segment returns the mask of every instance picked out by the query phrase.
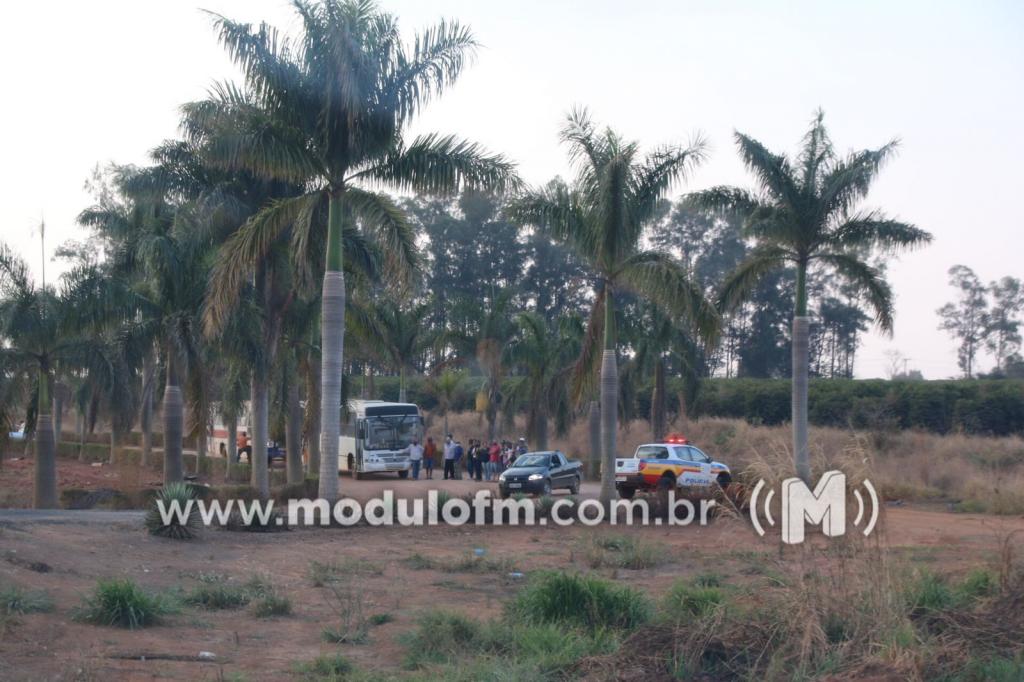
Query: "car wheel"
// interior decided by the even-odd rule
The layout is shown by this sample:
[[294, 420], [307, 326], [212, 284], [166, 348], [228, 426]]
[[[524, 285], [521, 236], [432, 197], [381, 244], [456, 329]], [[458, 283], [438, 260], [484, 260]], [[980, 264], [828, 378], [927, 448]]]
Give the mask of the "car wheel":
[[675, 478], [670, 475], [664, 475], [659, 479], [658, 486], [659, 491], [667, 491], [673, 489], [675, 486]]
[[618, 489], [619, 498], [626, 499], [632, 499], [635, 495], [637, 489], [630, 487], [622, 487]]
[[579, 476], [575, 476], [573, 482], [569, 488], [571, 495], [578, 495], [580, 491], [581, 480]]
[[550, 496], [552, 491], [550, 479], [546, 479], [543, 484], [542, 491], [542, 496]]
[[408, 478], [409, 474], [409, 470], [402, 470], [404, 471], [399, 471], [398, 474], [399, 478], [404, 479]]
[[716, 479], [718, 484], [723, 490], [727, 488], [731, 483], [731, 476], [726, 473], [720, 473]]
[[499, 494], [501, 499], [507, 499], [510, 497], [510, 493], [506, 490], [502, 489], [499, 488]]

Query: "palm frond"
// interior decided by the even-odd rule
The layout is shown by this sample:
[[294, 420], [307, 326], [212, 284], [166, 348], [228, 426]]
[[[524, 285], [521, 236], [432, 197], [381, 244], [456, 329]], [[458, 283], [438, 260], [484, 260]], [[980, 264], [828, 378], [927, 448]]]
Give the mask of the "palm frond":
[[747, 299], [761, 277], [776, 268], [784, 267], [787, 261], [793, 258], [793, 254], [780, 247], [774, 246], [761, 246], [754, 249], [748, 256], [726, 279], [719, 294], [719, 308], [725, 312], [733, 310]]
[[461, 140], [453, 135], [426, 134], [417, 138], [405, 147], [397, 147], [382, 161], [354, 174], [351, 179], [362, 179], [384, 184], [400, 190], [436, 195], [452, 195], [465, 188], [481, 189], [501, 192], [515, 187], [518, 183], [513, 164], [502, 155], [486, 153], [480, 145]]
[[618, 272], [616, 280], [632, 291], [653, 302], [678, 319], [686, 320], [707, 343], [712, 343], [718, 334], [720, 323], [718, 314], [714, 307], [705, 297], [699, 286], [691, 279], [683, 266], [664, 253], [649, 251], [643, 251], [635, 254], [625, 261]]
[[825, 253], [816, 256], [817, 260], [831, 266], [852, 285], [866, 297], [867, 302], [874, 312], [875, 321], [881, 331], [891, 335], [893, 328], [894, 303], [891, 289], [879, 270], [869, 265], [855, 256], [848, 253]]
[[932, 234], [910, 224], [890, 219], [877, 210], [853, 215], [831, 232], [826, 241], [828, 245], [841, 249], [848, 249], [864, 248], [879, 249], [886, 253], [894, 253], [904, 250], [926, 245], [932, 241]]

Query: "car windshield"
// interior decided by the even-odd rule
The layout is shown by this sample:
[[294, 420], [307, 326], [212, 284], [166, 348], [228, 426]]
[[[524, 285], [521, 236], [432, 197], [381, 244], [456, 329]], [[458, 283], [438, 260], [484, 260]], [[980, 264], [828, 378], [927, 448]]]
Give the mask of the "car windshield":
[[550, 462], [550, 455], [529, 454], [521, 456], [515, 460], [515, 467], [526, 467], [547, 466]]
[[368, 417], [365, 421], [365, 440], [364, 449], [371, 450], [396, 449], [402, 449], [410, 445], [414, 438], [419, 438], [420, 422], [418, 415], [396, 415]]

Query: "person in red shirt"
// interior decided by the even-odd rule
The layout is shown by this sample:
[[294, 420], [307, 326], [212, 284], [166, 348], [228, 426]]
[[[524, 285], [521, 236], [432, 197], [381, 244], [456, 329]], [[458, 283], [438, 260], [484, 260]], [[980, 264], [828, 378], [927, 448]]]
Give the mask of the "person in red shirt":
[[435, 443], [431, 437], [428, 437], [424, 447], [423, 458], [423, 462], [426, 479], [432, 479], [434, 461], [437, 455], [437, 448]]
[[488, 482], [498, 476], [500, 467], [501, 451], [497, 441], [492, 441], [488, 452], [489, 456], [488, 466], [486, 475]]

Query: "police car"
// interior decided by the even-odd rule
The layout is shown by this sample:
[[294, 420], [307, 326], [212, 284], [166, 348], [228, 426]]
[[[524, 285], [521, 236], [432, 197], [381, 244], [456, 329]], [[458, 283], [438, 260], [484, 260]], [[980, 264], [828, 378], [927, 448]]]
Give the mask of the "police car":
[[680, 487], [705, 489], [718, 485], [724, 488], [731, 482], [731, 473], [728, 466], [711, 458], [681, 435], [672, 433], [664, 442], [639, 445], [632, 458], [617, 458], [615, 468], [616, 488], [620, 497], [627, 499], [632, 498], [637, 491], [665, 490]]

